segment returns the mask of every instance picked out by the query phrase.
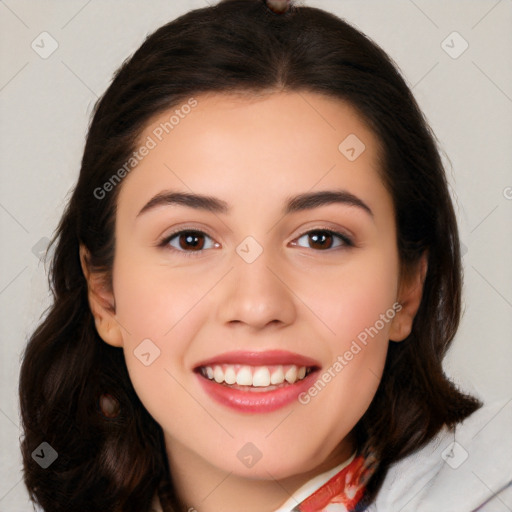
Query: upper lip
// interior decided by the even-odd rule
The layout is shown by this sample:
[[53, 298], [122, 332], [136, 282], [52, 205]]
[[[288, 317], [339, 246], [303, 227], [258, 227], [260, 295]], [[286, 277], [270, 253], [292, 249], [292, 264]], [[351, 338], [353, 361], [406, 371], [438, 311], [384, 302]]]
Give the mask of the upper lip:
[[224, 364], [240, 364], [254, 366], [281, 365], [295, 365], [300, 367], [304, 366], [309, 367], [315, 367], [319, 368], [321, 366], [319, 362], [313, 359], [293, 352], [281, 350], [270, 350], [268, 351], [233, 351], [220, 354], [206, 360], [200, 362], [193, 367], [196, 369], [203, 367]]

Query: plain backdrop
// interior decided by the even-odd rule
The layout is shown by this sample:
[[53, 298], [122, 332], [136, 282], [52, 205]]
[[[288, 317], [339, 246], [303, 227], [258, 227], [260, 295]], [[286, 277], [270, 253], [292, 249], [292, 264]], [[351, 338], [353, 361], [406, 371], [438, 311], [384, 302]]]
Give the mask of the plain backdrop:
[[[207, 6], [207, 0], [153, 1], [48, 0], [44, 1], [0, 0], [0, 163], [1, 167], [0, 224], [2, 247], [0, 254], [0, 458], [0, 512], [27, 512], [32, 510], [22, 479], [19, 446], [20, 433], [17, 391], [21, 352], [49, 302], [45, 268], [39, 259], [60, 218], [69, 193], [77, 178], [85, 135], [94, 103], [107, 87], [115, 70], [142, 42], [149, 32], [190, 9]], [[452, 348], [445, 361], [446, 370], [460, 386], [489, 402], [512, 397], [512, 29], [512, 2], [508, 0], [393, 0], [307, 0], [300, 3], [329, 10], [355, 25], [387, 51], [402, 71], [439, 140], [459, 220], [465, 276], [463, 321]]]

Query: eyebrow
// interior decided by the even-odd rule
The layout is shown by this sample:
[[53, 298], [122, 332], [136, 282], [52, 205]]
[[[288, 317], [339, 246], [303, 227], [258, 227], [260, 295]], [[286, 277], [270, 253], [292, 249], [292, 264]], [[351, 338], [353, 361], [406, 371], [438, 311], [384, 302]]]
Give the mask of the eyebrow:
[[[334, 203], [343, 204], [350, 206], [358, 207], [373, 217], [373, 213], [369, 206], [359, 198], [348, 191], [342, 190], [330, 190], [326, 191], [311, 192], [289, 197], [283, 210], [283, 215], [312, 209]], [[143, 206], [137, 215], [138, 217], [147, 212], [161, 206], [179, 205], [210, 212], [218, 214], [227, 214], [230, 210], [228, 203], [215, 197], [190, 193], [167, 191], [163, 191], [155, 196]]]
[[349, 192], [344, 190], [329, 190], [302, 194], [289, 198], [283, 213], [287, 214], [299, 211], [307, 210], [326, 205], [335, 203], [358, 207], [373, 217], [373, 213], [370, 207], [363, 201], [360, 198]]

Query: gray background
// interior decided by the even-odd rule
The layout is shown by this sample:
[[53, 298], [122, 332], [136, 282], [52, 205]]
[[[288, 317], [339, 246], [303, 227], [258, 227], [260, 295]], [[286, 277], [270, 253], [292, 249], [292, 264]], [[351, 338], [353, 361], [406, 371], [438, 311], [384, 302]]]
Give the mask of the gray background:
[[[94, 102], [107, 86], [115, 69], [140, 45], [146, 35], [164, 23], [193, 8], [207, 6], [206, 0], [156, 1], [36, 1], [0, 0], [0, 161], [1, 165], [0, 220], [2, 247], [0, 254], [0, 433], [0, 511], [32, 511], [23, 483], [20, 468], [17, 386], [21, 351], [49, 301], [45, 269], [39, 258], [57, 225], [70, 189], [76, 181], [87, 126]], [[300, 2], [329, 10], [357, 26], [385, 49], [401, 69], [439, 140], [456, 205], [463, 247], [465, 275], [465, 311], [462, 324], [445, 364], [446, 371], [465, 389], [489, 401], [512, 398], [512, 161], [512, 0], [435, 1], [427, 0], [376, 1], [311, 0]], [[59, 46], [50, 56], [44, 55], [55, 42], [41, 32], [48, 32]]]

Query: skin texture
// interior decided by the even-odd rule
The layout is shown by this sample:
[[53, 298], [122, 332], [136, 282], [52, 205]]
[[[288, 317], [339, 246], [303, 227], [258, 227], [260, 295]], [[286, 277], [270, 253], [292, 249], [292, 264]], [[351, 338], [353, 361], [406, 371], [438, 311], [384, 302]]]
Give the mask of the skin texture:
[[[83, 268], [89, 284], [89, 298], [99, 334], [106, 343], [123, 348], [128, 370], [138, 396], [163, 429], [173, 477], [186, 504], [201, 511], [274, 510], [308, 479], [345, 461], [355, 449], [350, 432], [367, 409], [378, 387], [390, 339], [400, 341], [408, 335], [421, 298], [425, 262], [406, 282], [401, 281], [393, 203], [378, 173], [378, 141], [350, 105], [315, 93], [280, 92], [258, 97], [198, 95], [197, 106], [162, 139], [123, 181], [118, 200], [112, 291], [104, 284], [101, 275], [90, 274], [85, 263], [86, 248], [81, 249]], [[326, 370], [350, 348], [352, 341], [398, 301], [403, 307], [306, 406], [296, 402], [271, 413], [239, 413], [211, 400], [201, 387], [193, 369], [200, 361], [232, 350], [288, 350], [313, 358]], [[213, 213], [179, 205], [162, 205], [136, 216], [146, 203], [158, 193], [169, 190], [214, 196], [229, 204], [230, 213]], [[372, 214], [355, 205], [334, 203], [282, 216], [285, 201], [300, 193], [343, 189], [358, 197], [372, 210]], [[165, 247], [158, 246], [162, 239], [181, 229], [204, 231], [203, 251], [195, 251], [177, 237]], [[132, 353], [143, 339], [150, 339], [160, 350], [160, 356], [147, 367]], [[351, 133], [365, 143], [365, 150], [352, 162], [337, 147]], [[334, 237], [318, 247], [306, 233], [329, 228], [352, 238], [353, 247]], [[247, 236], [252, 236], [264, 252], [249, 264], [235, 250]], [[247, 442], [253, 443], [263, 456], [249, 469], [236, 455]], [[139, 138], [142, 143], [172, 113], [173, 109], [154, 119]]]

